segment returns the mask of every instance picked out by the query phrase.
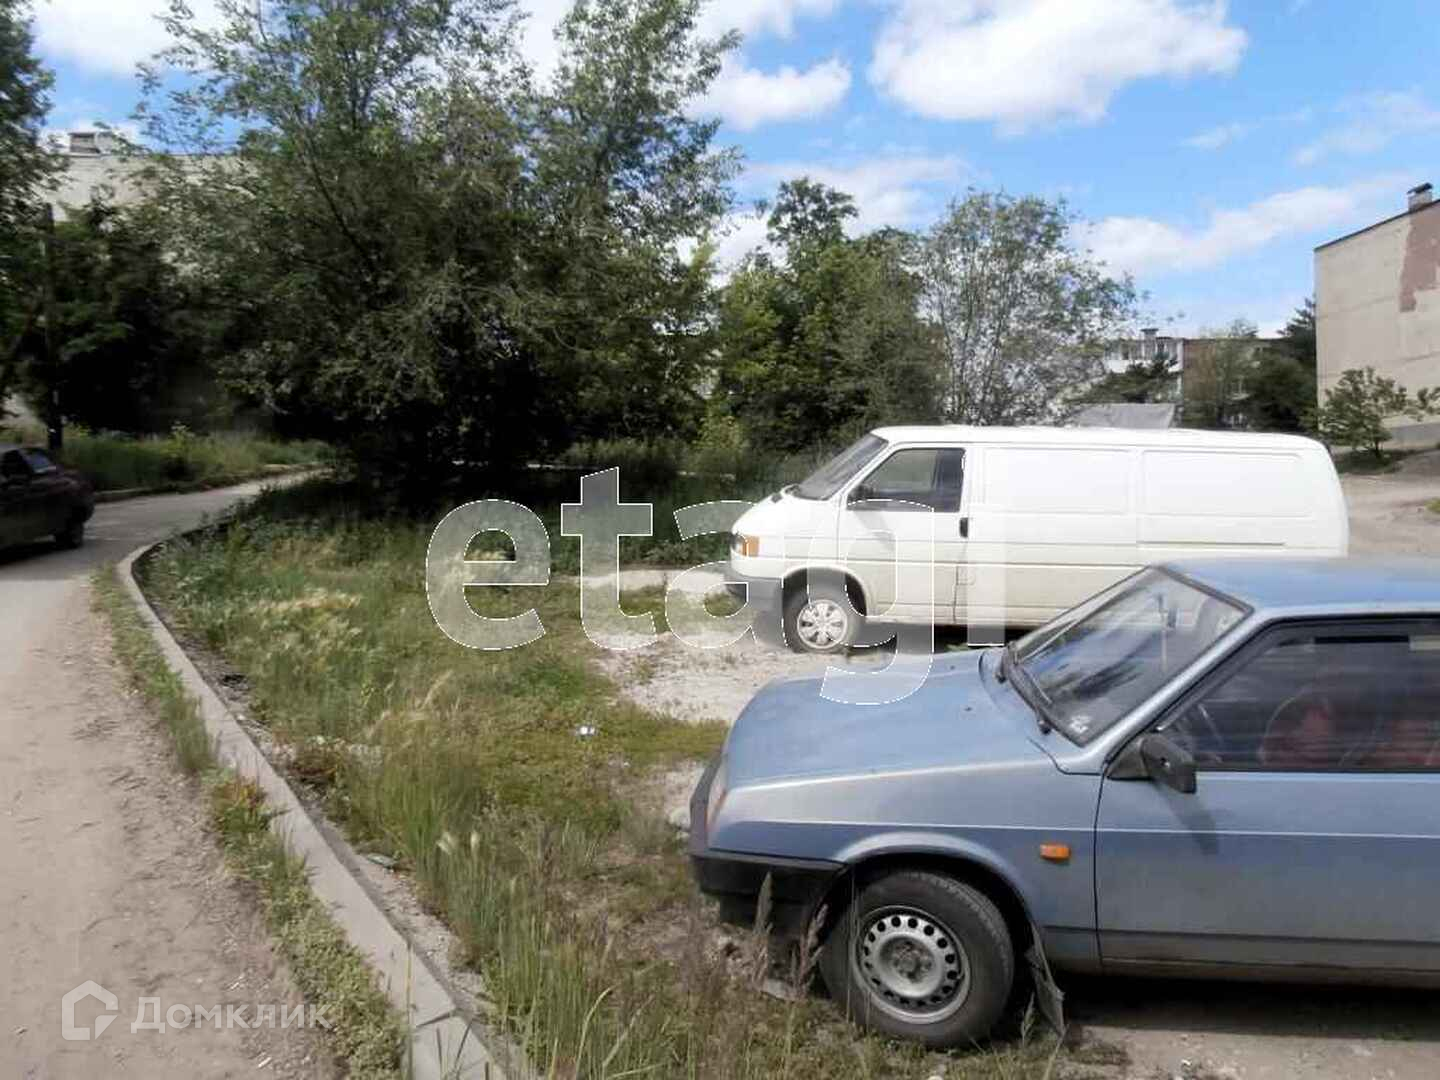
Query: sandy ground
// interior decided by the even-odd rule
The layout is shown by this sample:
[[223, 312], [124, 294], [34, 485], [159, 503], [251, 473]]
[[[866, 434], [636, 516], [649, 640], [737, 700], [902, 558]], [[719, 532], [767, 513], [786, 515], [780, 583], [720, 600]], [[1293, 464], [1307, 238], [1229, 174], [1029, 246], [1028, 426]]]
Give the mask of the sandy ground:
[[[1362, 989], [1271, 987], [1224, 984], [1089, 980], [1068, 987], [1074, 1032], [1087, 1043], [1121, 1047], [1130, 1064], [1101, 1070], [1097, 1075], [1192, 1080], [1286, 1080], [1309, 1077], [1402, 1080], [1433, 1080], [1440, 1075], [1440, 994]], [[775, 678], [823, 674], [830, 661], [758, 646], [751, 637], [732, 647], [700, 650], [689, 648], [667, 635], [659, 645], [633, 654], [608, 654], [602, 663], [636, 702], [693, 722], [731, 722], [757, 690]], [[1440, 493], [1440, 452], [1410, 458], [1398, 473], [1376, 477], [1348, 477], [1343, 480], [1352, 520], [1352, 554], [1422, 554], [1440, 556], [1440, 517], [1426, 508]], [[678, 827], [688, 823], [687, 800], [699, 770], [687, 770], [668, 778], [667, 813]], [[653, 573], [625, 577], [626, 590], [660, 584], [662, 578]], [[937, 649], [964, 647], [964, 631], [938, 634]]]
[[[0, 555], [0, 904], [0, 943], [7, 961], [0, 985], [0, 1077], [115, 1077], [178, 1078], [277, 1075], [338, 1076], [317, 1032], [279, 1027], [279, 1009], [301, 1003], [283, 964], [272, 951], [252, 896], [224, 874], [217, 847], [206, 830], [199, 789], [177, 772], [166, 738], [124, 687], [103, 626], [90, 608], [89, 575], [92, 568], [223, 508], [237, 497], [235, 489], [101, 506], [86, 549], [61, 554], [42, 544]], [[239, 1018], [253, 1021], [260, 1004], [277, 1008], [276, 1026], [247, 1029], [210, 1022], [203, 1028], [130, 1031], [144, 996], [172, 1006], [249, 1007]], [[61, 1038], [62, 996], [90, 980], [117, 997], [114, 1012], [92, 997], [76, 1006], [75, 1023], [90, 1029], [102, 1015], [114, 1016], [106, 1029], [84, 1042]]]

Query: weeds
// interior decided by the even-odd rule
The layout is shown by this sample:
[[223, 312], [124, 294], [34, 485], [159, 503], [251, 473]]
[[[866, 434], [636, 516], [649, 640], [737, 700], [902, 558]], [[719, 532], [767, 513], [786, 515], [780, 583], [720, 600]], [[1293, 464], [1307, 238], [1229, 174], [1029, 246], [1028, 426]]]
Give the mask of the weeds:
[[334, 491], [314, 484], [262, 499], [224, 531], [169, 545], [148, 569], [147, 586], [187, 629], [248, 677], [253, 714], [289, 752], [302, 748], [306, 774], [356, 844], [392, 852], [411, 870], [424, 901], [448, 921], [486, 985], [485, 1009], [549, 1075], [566, 1078], [915, 1076], [942, 1073], [950, 1080], [1043, 1076], [1049, 1049], [1027, 1044], [945, 1056], [859, 1034], [827, 1004], [804, 993], [820, 943], [814, 939], [789, 968], [795, 992], [778, 1002], [754, 990], [776, 967], [766, 944], [754, 944], [738, 958], [718, 948], [712, 918], [694, 893], [680, 840], [642, 803], [657, 771], [704, 759], [719, 749], [723, 726], [689, 726], [626, 703], [590, 661], [596, 654], [580, 628], [577, 585], [556, 577], [548, 587], [471, 590], [471, 607], [497, 619], [536, 609], [548, 634], [524, 649], [501, 653], [466, 652], [441, 635], [431, 619], [421, 580], [427, 530], [397, 513], [369, 521], [336, 507]]
[[307, 1002], [322, 1010], [329, 1021], [327, 1036], [334, 1053], [346, 1063], [348, 1075], [359, 1080], [397, 1080], [406, 1036], [400, 1018], [390, 1007], [373, 974], [311, 892], [304, 862], [290, 853], [281, 838], [270, 828], [273, 815], [258, 787], [216, 767], [213, 749], [196, 701], [186, 693], [178, 676], [170, 669], [113, 566], [98, 570], [93, 579], [95, 605], [111, 626], [115, 650], [134, 684], [170, 732], [181, 767], [190, 775], [199, 775], [207, 790], [211, 820], [233, 873], [257, 886], [268, 926]]
[[310, 442], [289, 443], [243, 434], [219, 434], [199, 436], [179, 426], [168, 436], [137, 437], [68, 431], [62, 458], [65, 464], [87, 475], [97, 490], [179, 487], [192, 485], [223, 486], [265, 475], [268, 467], [312, 464], [327, 459], [330, 450], [322, 444]]

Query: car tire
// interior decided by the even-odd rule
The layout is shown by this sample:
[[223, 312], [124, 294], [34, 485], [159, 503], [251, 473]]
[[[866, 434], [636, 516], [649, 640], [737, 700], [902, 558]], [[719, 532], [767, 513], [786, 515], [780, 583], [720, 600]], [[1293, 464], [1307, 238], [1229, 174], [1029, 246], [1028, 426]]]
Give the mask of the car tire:
[[69, 550], [78, 549], [83, 545], [85, 536], [85, 523], [82, 519], [71, 523], [64, 529], [55, 534], [56, 543], [62, 549]]
[[864, 887], [834, 925], [821, 952], [820, 970], [832, 998], [862, 1027], [938, 1049], [973, 1045], [987, 1038], [1005, 1011], [1015, 980], [1015, 952], [1005, 921], [993, 902], [981, 892], [944, 874], [903, 869], [872, 881]]
[[818, 654], [833, 654], [850, 647], [860, 634], [864, 618], [857, 612], [842, 582], [811, 580], [808, 589], [802, 579], [786, 596], [784, 604], [784, 631], [787, 644], [796, 652]]

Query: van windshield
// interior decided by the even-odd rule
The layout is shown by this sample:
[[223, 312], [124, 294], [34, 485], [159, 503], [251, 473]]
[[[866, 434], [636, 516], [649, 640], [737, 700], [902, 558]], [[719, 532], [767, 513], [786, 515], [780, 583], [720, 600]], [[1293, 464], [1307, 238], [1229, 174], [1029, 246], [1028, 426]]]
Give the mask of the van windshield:
[[1010, 646], [1019, 677], [1015, 685], [1039, 712], [1072, 740], [1083, 745], [1090, 742], [1162, 688], [1240, 621], [1247, 611], [1238, 603], [1205, 591], [1162, 570], [1151, 569], [1130, 577]]
[[832, 496], [888, 445], [885, 440], [873, 434], [865, 436], [822, 466], [801, 483], [789, 489], [789, 493], [805, 499], [824, 500]]

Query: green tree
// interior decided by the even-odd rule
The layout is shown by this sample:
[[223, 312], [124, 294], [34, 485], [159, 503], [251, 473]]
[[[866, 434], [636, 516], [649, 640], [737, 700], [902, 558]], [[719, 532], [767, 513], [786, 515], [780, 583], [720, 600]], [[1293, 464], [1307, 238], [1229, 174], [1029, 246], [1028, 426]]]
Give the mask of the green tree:
[[1129, 277], [1113, 278], [1074, 242], [1073, 221], [1062, 202], [975, 191], [952, 203], [945, 217], [927, 234], [921, 257], [924, 311], [939, 328], [946, 365], [944, 416], [953, 422], [983, 424], [1028, 423], [1052, 417], [1069, 389], [1103, 376], [1103, 355], [1135, 312], [1136, 292]]
[[1133, 360], [1123, 371], [1107, 373], [1073, 399], [1075, 406], [1108, 403], [1128, 403], [1143, 404], [1168, 402], [1174, 400], [1178, 370], [1176, 357], [1161, 348], [1150, 360]]
[[[157, 160], [156, 196], [185, 265], [249, 332], [224, 368], [228, 381], [290, 426], [330, 438], [371, 463], [437, 474], [459, 460], [499, 465], [592, 430], [662, 422], [675, 400], [699, 401], [689, 377], [704, 353], [705, 272], [676, 254], [678, 238], [702, 234], [728, 205], [723, 181], [732, 162], [708, 149], [715, 125], [690, 120], [687, 111], [717, 71], [726, 42], [703, 42], [694, 33], [698, 0], [637, 0], [578, 4], [559, 30], [564, 57], [554, 81], [540, 88], [518, 60], [510, 0], [283, 0], [260, 7], [222, 0], [220, 27], [207, 30], [178, 5], [167, 23], [175, 43], [149, 77], [146, 112], [154, 140], [175, 152]], [[177, 91], [165, 68], [186, 75]]]
[[56, 226], [53, 237], [54, 323], [50, 330], [54, 361], [47, 361], [39, 333], [28, 335], [18, 372], [18, 388], [38, 414], [47, 412], [52, 393], [57, 393], [61, 419], [93, 428], [138, 433], [165, 431], [177, 422], [201, 429], [220, 416], [224, 402], [204, 362], [217, 350], [203, 317], [204, 299], [195, 294], [147, 226], [141, 213], [120, 210], [97, 200]]
[[1262, 430], [1297, 432], [1304, 429], [1307, 417], [1314, 411], [1317, 395], [1317, 351], [1314, 300], [1307, 299], [1291, 318], [1277, 340], [1258, 355], [1247, 385], [1247, 395], [1244, 407], [1252, 426]]
[[41, 319], [37, 259], [40, 241], [39, 224], [44, 191], [59, 166], [58, 158], [43, 145], [40, 129], [48, 109], [48, 94], [53, 78], [34, 56], [28, 5], [20, 0], [0, 0], [0, 409], [7, 398], [21, 337]]
[[1345, 446], [1357, 451], [1367, 451], [1378, 461], [1385, 461], [1384, 444], [1394, 438], [1386, 423], [1400, 416], [1419, 422], [1440, 415], [1440, 388], [1421, 389], [1414, 394], [1391, 378], [1378, 376], [1373, 368], [1345, 370], [1334, 388], [1325, 391], [1324, 401], [1312, 418], [1314, 429], [1327, 444]]
[[1239, 318], [1223, 329], [1202, 332], [1200, 338], [1187, 342], [1183, 378], [1182, 412], [1186, 426], [1214, 429], [1243, 428], [1247, 423], [1246, 403], [1249, 383], [1254, 377], [1258, 347], [1257, 329], [1253, 323]]
[[859, 430], [890, 422], [922, 423], [938, 417], [940, 363], [935, 330], [920, 318], [916, 238], [899, 230], [883, 230], [855, 240], [845, 237], [844, 224], [855, 216], [853, 199], [805, 178], [783, 185], [769, 217], [770, 236], [785, 245], [782, 262], [758, 252], [732, 277], [722, 296], [718, 333], [720, 368], [717, 396], [742, 423], [754, 445], [787, 451], [843, 441]]

